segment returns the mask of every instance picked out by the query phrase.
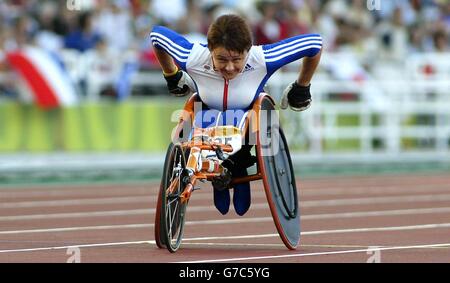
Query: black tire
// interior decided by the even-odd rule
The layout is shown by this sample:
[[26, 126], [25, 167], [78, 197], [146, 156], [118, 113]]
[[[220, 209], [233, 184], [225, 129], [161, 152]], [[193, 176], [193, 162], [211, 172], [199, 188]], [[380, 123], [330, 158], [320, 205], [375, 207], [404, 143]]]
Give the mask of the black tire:
[[[164, 169], [164, 174], [165, 176], [162, 181], [162, 186], [160, 192], [160, 215], [159, 219], [160, 223], [159, 231], [161, 244], [164, 244], [170, 252], [176, 252], [181, 244], [184, 228], [187, 202], [183, 203], [181, 201], [180, 195], [183, 191], [186, 185], [183, 181], [183, 178], [186, 166], [185, 153], [180, 145], [172, 145], [169, 148]], [[178, 181], [178, 184], [173, 192], [169, 193], [167, 190], [172, 182]]]
[[166, 152], [164, 167], [161, 181], [160, 186], [156, 208], [155, 219], [155, 230], [154, 228], [155, 236], [155, 241], [158, 248], [166, 248], [162, 233], [161, 222], [161, 196], [163, 189], [164, 191], [165, 186], [169, 181], [170, 174], [168, 173], [167, 168], [173, 167], [173, 156], [174, 144], [170, 143]]
[[283, 242], [288, 249], [296, 249], [300, 239], [300, 219], [297, 190], [295, 176], [289, 151], [286, 139], [279, 123], [279, 119], [272, 101], [268, 98], [264, 98], [261, 104], [261, 110], [268, 110], [260, 112], [260, 126], [257, 139], [257, 146], [258, 164], [262, 175], [265, 192], [275, 225], [280, 236]]

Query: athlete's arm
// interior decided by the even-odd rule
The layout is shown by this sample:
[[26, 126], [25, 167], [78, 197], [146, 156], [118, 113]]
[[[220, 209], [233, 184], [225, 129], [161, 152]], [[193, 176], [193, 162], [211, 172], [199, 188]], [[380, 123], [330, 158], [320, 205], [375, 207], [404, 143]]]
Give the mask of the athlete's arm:
[[303, 63], [300, 70], [298, 79], [296, 81], [298, 85], [303, 86], [309, 86], [316, 69], [319, 64], [321, 56], [321, 49], [317, 54], [312, 57], [304, 57], [303, 59]]
[[155, 26], [150, 34], [150, 38], [155, 51], [157, 57], [162, 68], [165, 73], [170, 73], [175, 71], [175, 67], [174, 61], [182, 70], [186, 71], [186, 64], [191, 51], [193, 46], [194, 45], [182, 36], [174, 31], [162, 26]]
[[174, 74], [178, 71], [178, 68], [173, 59], [167, 52], [161, 49], [154, 47], [155, 54], [161, 67], [163, 71], [163, 74], [167, 75]]
[[[175, 32], [167, 28], [160, 26], [155, 26], [150, 34], [150, 38], [155, 51], [155, 54], [161, 66], [165, 80], [166, 80], [169, 92], [177, 96], [183, 96], [195, 92], [196, 87], [194, 82], [185, 71], [186, 71], [186, 64], [193, 45], [182, 36]], [[183, 70], [184, 71], [179, 70], [178, 66]]]
[[[310, 72], [317, 67], [318, 61], [320, 58], [320, 52], [322, 48], [322, 39], [320, 35], [316, 34], [308, 34], [292, 37], [273, 44], [264, 45], [262, 46], [267, 70], [269, 75], [270, 75], [283, 66], [300, 59], [305, 58], [303, 63], [307, 65], [306, 67], [301, 70], [300, 79], [307, 81], [310, 81], [312, 76]], [[319, 54], [319, 58], [315, 56]]]
[[272, 44], [263, 46], [263, 48], [268, 74], [270, 75], [283, 66], [297, 60], [303, 58], [303, 63], [299, 72], [299, 77], [284, 90], [280, 104], [280, 109], [285, 109], [289, 106], [296, 111], [302, 111], [307, 109], [310, 105], [312, 100], [310, 92], [310, 82], [319, 63], [321, 55], [322, 43], [322, 39], [320, 35], [316, 34], [309, 34], [294, 37]]
[[295, 82], [291, 84], [284, 90], [280, 106], [281, 109], [286, 109], [288, 105], [295, 111], [301, 111], [305, 110], [310, 107], [312, 99], [311, 95], [310, 90], [311, 83], [310, 82], [319, 63], [321, 55], [321, 49], [317, 54], [311, 57], [306, 57], [303, 59], [303, 63], [299, 73], [299, 76]]

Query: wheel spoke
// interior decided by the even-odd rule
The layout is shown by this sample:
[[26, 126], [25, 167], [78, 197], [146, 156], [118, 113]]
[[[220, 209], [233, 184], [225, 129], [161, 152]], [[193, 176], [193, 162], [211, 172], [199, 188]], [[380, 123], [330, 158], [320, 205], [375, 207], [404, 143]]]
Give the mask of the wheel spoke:
[[172, 228], [170, 224], [171, 222], [172, 224], [172, 217], [171, 210], [169, 206], [167, 206], [166, 211], [166, 213], [168, 217], [168, 222], [166, 223], [166, 227], [168, 223], [169, 224], [167, 228], [168, 228], [168, 234], [170, 238], [169, 240], [171, 241], [172, 239], [171, 240], [172, 231], [171, 233]]
[[185, 184], [182, 182], [181, 178], [183, 175], [183, 171], [186, 166], [185, 158], [183, 150], [180, 145], [175, 145], [172, 150], [170, 158], [170, 165], [165, 169], [170, 177], [165, 180], [164, 187], [165, 188], [164, 201], [163, 205], [165, 206], [163, 211], [164, 215], [164, 231], [163, 235], [166, 246], [171, 252], [175, 252], [180, 247], [183, 231], [184, 222], [185, 212], [184, 214], [185, 205], [181, 203], [181, 193], [183, 192]]
[[[178, 203], [179, 205], [178, 201], [175, 205], [175, 207], [173, 211], [173, 215], [176, 215], [176, 213], [178, 209]], [[172, 228], [173, 226], [173, 221], [175, 220], [175, 216], [171, 221], [170, 224]]]

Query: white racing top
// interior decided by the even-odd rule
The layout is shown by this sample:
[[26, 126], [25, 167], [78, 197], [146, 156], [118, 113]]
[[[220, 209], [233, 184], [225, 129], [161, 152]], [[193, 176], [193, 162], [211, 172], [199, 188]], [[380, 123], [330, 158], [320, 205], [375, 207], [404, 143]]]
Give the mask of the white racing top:
[[192, 43], [179, 34], [167, 28], [160, 26], [155, 26], [150, 35], [151, 42], [155, 47], [166, 51], [175, 61], [180, 68], [188, 73], [195, 81], [200, 99], [207, 107], [221, 111], [240, 109], [247, 110], [262, 91], [267, 81], [274, 72], [283, 66], [306, 56], [311, 57], [315, 56], [322, 48], [322, 37], [317, 34], [298, 35], [273, 44], [264, 45], [251, 47], [245, 67], [233, 80], [225, 80], [220, 73], [214, 70], [210, 52], [206, 44]]

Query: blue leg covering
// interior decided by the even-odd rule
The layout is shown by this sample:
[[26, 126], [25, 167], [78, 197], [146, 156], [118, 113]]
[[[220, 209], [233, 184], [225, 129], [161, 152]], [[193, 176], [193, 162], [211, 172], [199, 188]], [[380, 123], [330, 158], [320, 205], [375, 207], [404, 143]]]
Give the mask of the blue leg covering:
[[227, 214], [229, 210], [230, 200], [230, 194], [229, 189], [219, 190], [218, 190], [214, 188], [213, 190], [214, 192], [214, 203], [216, 207], [223, 215]]
[[[248, 210], [250, 206], [251, 202], [250, 183], [248, 182], [246, 183], [238, 184], [234, 185], [233, 202], [236, 213], [241, 216], [245, 214]], [[246, 169], [236, 168], [234, 168], [233, 172], [233, 176], [236, 177], [240, 177], [247, 176], [248, 174]]]

